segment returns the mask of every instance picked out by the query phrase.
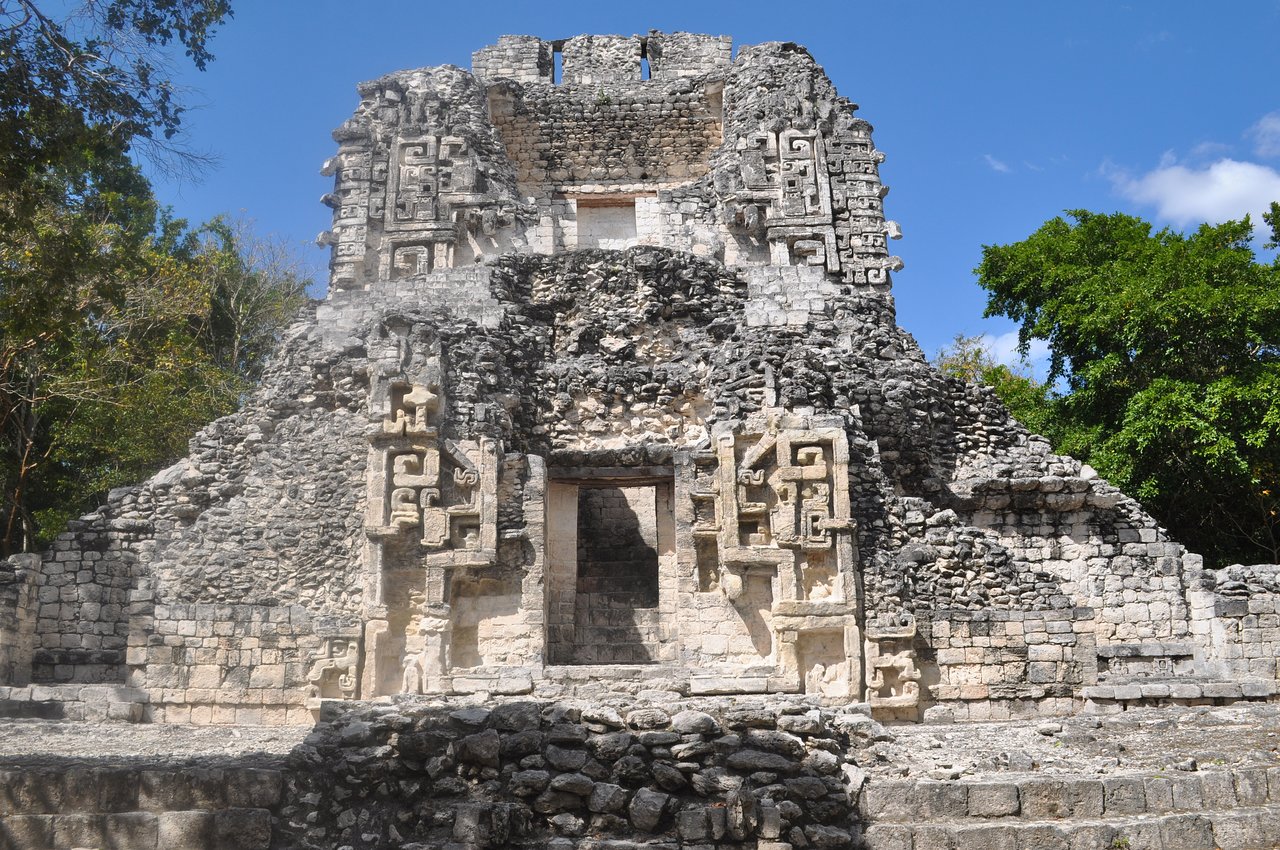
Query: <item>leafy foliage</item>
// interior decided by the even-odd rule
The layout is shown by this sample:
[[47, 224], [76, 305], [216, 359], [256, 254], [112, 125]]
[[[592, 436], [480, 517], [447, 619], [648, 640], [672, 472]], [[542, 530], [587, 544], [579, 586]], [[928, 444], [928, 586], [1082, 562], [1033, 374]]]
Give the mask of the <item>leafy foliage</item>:
[[[1253, 228], [1249, 219], [1201, 227], [1189, 235], [1160, 230], [1133, 216], [1071, 211], [1071, 221], [1055, 217], [1021, 243], [985, 247], [978, 280], [989, 293], [987, 316], [1004, 315], [1018, 322], [1023, 351], [1034, 338], [1050, 345], [1050, 385], [1061, 379], [1064, 392], [1047, 400], [1042, 420], [1027, 423], [1050, 438], [1058, 450], [1083, 459], [1139, 500], [1179, 539], [1214, 563], [1280, 560], [1280, 282], [1280, 264], [1259, 262], [1251, 247]], [[1265, 219], [1280, 242], [1280, 205], [1273, 204]]]
[[[198, 230], [156, 214], [154, 204], [132, 197], [123, 200], [129, 213], [114, 220], [64, 208], [46, 209], [24, 234], [10, 232], [0, 243], [0, 396], [0, 546], [10, 552], [43, 544], [69, 518], [85, 511], [110, 488], [138, 480], [185, 453], [187, 439], [199, 426], [233, 409], [258, 375], [279, 330], [305, 300], [305, 278], [281, 246], [251, 237], [246, 227], [217, 220]], [[142, 213], [150, 203], [150, 223]]]
[[283, 248], [252, 236], [247, 227], [218, 219], [195, 231], [159, 211], [149, 186], [130, 157], [140, 146], [151, 156], [184, 153], [173, 144], [183, 109], [169, 78], [170, 48], [181, 48], [199, 69], [212, 59], [206, 40], [230, 12], [227, 0], [86, 0], [75, 13], [57, 22], [34, 0], [0, 0], [0, 555], [40, 547], [59, 531], [67, 518], [88, 510], [112, 487], [137, 480], [185, 453], [187, 440], [201, 424], [233, 409], [259, 373], [277, 332], [304, 299], [305, 279]]
[[169, 78], [167, 45], [177, 43], [200, 70], [212, 59], [206, 40], [231, 11], [227, 0], [88, 0], [64, 20], [56, 20], [32, 0], [0, 0], [0, 165], [0, 187], [11, 190], [59, 165], [122, 154], [136, 143], [162, 143], [175, 137], [183, 111]]

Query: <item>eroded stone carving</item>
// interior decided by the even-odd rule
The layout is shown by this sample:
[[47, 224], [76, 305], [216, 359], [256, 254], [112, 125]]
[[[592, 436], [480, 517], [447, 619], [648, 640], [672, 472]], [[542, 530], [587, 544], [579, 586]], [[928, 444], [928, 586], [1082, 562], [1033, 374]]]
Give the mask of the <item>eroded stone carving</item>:
[[392, 412], [373, 436], [379, 452], [386, 496], [384, 515], [374, 517], [367, 530], [372, 538], [394, 536], [419, 528], [419, 543], [429, 549], [473, 553], [478, 563], [490, 558], [496, 544], [496, 510], [492, 504], [496, 493], [496, 443], [491, 440], [457, 442], [441, 437], [434, 421], [439, 405], [438, 387], [417, 385], [393, 387]]
[[873, 708], [905, 708], [917, 706], [920, 701], [920, 672], [917, 668], [913, 643], [917, 630], [915, 619], [910, 615], [905, 613], [895, 618], [878, 618], [868, 623], [865, 632], [867, 691], [867, 699]]
[[[852, 531], [847, 480], [848, 470], [847, 438], [841, 427], [806, 427], [802, 421], [788, 423], [779, 410], [752, 428], [722, 429], [716, 436], [717, 481], [714, 493], [695, 493], [694, 499], [717, 502], [719, 559], [731, 572], [721, 580], [730, 596], [739, 584], [732, 570], [758, 564], [790, 564], [800, 571], [790, 598], [845, 599], [845, 588], [836, 578], [840, 565], [851, 566], [848, 532]], [[708, 529], [705, 518], [699, 528]], [[837, 535], [845, 546], [837, 546]]]
[[415, 634], [407, 640], [402, 685], [402, 692], [411, 694], [439, 692], [446, 689], [443, 680], [451, 667], [450, 644], [452, 623], [450, 605], [435, 604], [428, 607], [418, 620]]
[[309, 701], [316, 702], [323, 699], [354, 699], [358, 692], [361, 651], [359, 636], [334, 635], [322, 638], [320, 647], [312, 661], [307, 677]]

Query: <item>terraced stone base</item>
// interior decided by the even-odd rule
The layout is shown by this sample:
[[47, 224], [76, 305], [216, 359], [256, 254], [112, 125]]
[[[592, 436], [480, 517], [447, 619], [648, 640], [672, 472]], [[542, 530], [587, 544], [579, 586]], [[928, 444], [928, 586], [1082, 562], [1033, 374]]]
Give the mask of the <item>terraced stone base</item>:
[[1280, 767], [1214, 771], [1184, 776], [1117, 776], [1104, 779], [1080, 778], [1025, 778], [999, 782], [883, 781], [870, 783], [863, 791], [858, 811], [867, 825], [863, 845], [869, 850], [1013, 850], [1026, 847], [1041, 850], [1258, 850], [1280, 846]]
[[282, 773], [269, 769], [74, 767], [0, 770], [0, 850], [176, 850], [268, 850], [272, 833], [272, 810], [280, 801]]

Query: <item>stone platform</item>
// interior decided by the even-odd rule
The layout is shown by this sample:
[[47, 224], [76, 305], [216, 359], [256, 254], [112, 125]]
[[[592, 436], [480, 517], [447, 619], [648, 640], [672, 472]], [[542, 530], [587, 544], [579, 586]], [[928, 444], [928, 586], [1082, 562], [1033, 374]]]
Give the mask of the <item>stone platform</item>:
[[1280, 845], [1280, 706], [1265, 704], [1133, 710], [1114, 715], [1033, 722], [880, 725], [860, 705], [823, 709], [798, 698], [677, 698], [654, 691], [627, 703], [616, 701], [391, 702], [326, 706], [326, 718], [313, 730], [252, 727], [185, 727], [13, 720], [0, 731], [0, 848], [195, 850], [219, 848], [432, 848], [552, 847], [561, 850], [713, 850], [1058, 848], [1062, 850], [1264, 848]]

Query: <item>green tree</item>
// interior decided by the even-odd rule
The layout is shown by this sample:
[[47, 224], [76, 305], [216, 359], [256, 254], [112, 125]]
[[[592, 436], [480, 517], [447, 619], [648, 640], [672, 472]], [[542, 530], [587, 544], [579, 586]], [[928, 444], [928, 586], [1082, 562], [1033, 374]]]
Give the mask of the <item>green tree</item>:
[[217, 366], [249, 383], [256, 380], [267, 357], [275, 346], [280, 329], [295, 315], [307, 298], [306, 289], [311, 279], [292, 247], [280, 241], [256, 235], [250, 222], [218, 217], [200, 229], [199, 273], [210, 292], [210, 316], [203, 333], [204, 342]]
[[177, 135], [183, 110], [170, 77], [170, 46], [180, 47], [196, 67], [203, 70], [212, 57], [206, 44], [217, 26], [231, 14], [227, 0], [90, 0], [81, 4], [55, 4], [76, 11], [60, 17], [52, 15], [33, 0], [0, 0], [0, 189], [11, 190], [48, 171], [90, 157], [115, 157], [139, 143], [160, 154]]
[[[257, 379], [282, 327], [305, 301], [306, 278], [285, 245], [255, 236], [247, 225], [218, 220], [196, 230], [160, 215], [148, 230], [101, 224], [61, 209], [41, 239], [23, 247], [0, 241], [0, 264], [6, 271], [0, 291], [0, 545], [7, 552], [40, 547], [69, 519], [91, 508], [111, 488], [136, 481], [184, 454], [189, 436], [205, 423], [232, 410]], [[50, 279], [62, 281], [42, 306], [24, 301]]]
[[[1062, 381], [1061, 398], [1053, 399], [1041, 429], [1058, 450], [1081, 458], [1141, 502], [1175, 537], [1216, 564], [1280, 559], [1280, 264], [1260, 262], [1251, 247], [1252, 225], [1248, 219], [1201, 227], [1189, 234], [1160, 230], [1133, 216], [1075, 211], [1047, 222], [1023, 242], [985, 248], [977, 274], [988, 295], [987, 316], [1005, 316], [1019, 323], [1019, 337], [1024, 352], [1032, 339], [1046, 340], [1050, 350], [1049, 384]], [[1273, 204], [1265, 219], [1280, 242], [1280, 205]]]
[[[212, 59], [207, 40], [231, 12], [227, 0], [90, 0], [76, 5], [0, 0], [0, 554], [41, 547], [68, 518], [91, 507], [109, 488], [137, 480], [185, 452], [187, 439], [200, 425], [233, 408], [257, 376], [278, 330], [302, 300], [305, 279], [277, 245], [254, 237], [249, 229], [219, 219], [195, 231], [161, 213], [132, 157], [139, 153], [162, 165], [191, 167], [200, 160], [177, 144], [183, 107], [170, 77], [174, 52], [181, 51], [200, 70]], [[47, 8], [75, 10], [54, 16]]]

